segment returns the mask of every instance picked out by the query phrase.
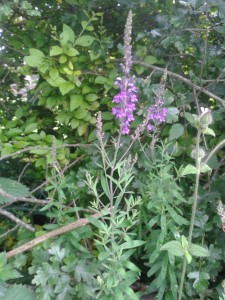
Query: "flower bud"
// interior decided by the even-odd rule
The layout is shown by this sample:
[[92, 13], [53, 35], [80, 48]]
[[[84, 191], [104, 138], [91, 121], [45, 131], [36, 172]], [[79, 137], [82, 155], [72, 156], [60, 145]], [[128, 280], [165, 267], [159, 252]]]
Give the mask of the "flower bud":
[[211, 111], [210, 109], [201, 107], [201, 110], [202, 112], [199, 118], [200, 124], [201, 126], [205, 128], [209, 126], [212, 122], [213, 120], [212, 116]]
[[204, 150], [205, 149], [199, 148], [198, 154], [198, 158], [197, 156], [197, 149], [195, 149], [197, 148], [193, 149], [191, 153], [191, 157], [194, 159], [199, 158], [197, 159], [203, 159], [204, 158], [206, 154]]

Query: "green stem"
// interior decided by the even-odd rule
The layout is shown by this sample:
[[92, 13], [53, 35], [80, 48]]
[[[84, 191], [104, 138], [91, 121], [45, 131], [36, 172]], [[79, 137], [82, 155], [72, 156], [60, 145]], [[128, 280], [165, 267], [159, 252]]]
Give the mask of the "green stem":
[[[196, 168], [195, 187], [193, 197], [192, 212], [190, 225], [189, 229], [188, 246], [190, 246], [192, 240], [193, 232], [194, 225], [197, 207], [198, 195], [199, 184], [201, 168], [201, 158], [199, 158], [199, 148], [200, 144], [201, 130], [199, 129], [197, 134], [196, 143]], [[179, 291], [179, 295], [178, 300], [181, 300], [182, 298], [183, 288], [186, 272], [186, 268], [187, 264], [186, 257], [184, 256], [182, 272], [181, 278]]]

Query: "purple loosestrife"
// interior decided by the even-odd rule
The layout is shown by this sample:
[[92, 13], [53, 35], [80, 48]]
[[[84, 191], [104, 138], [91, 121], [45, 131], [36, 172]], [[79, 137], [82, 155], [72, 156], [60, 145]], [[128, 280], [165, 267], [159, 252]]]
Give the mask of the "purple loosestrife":
[[137, 90], [134, 84], [134, 77], [130, 77], [130, 71], [132, 64], [132, 60], [131, 49], [132, 51], [131, 42], [132, 18], [132, 12], [130, 11], [128, 15], [127, 21], [125, 26], [124, 39], [124, 64], [121, 64], [124, 75], [123, 77], [118, 77], [115, 82], [115, 84], [121, 91], [115, 95], [112, 101], [116, 106], [112, 108], [112, 113], [115, 117], [121, 121], [121, 126], [122, 134], [129, 134], [130, 130], [129, 128], [130, 124], [134, 119], [133, 112], [136, 108], [135, 102], [138, 100], [136, 94]]
[[164, 99], [163, 94], [165, 89], [165, 85], [166, 75], [168, 74], [165, 74], [162, 79], [159, 87], [157, 91], [155, 99], [155, 103], [148, 108], [148, 114], [147, 118], [150, 122], [147, 126], [147, 130], [151, 131], [152, 130], [160, 124], [164, 122], [165, 122], [165, 118], [167, 113], [167, 110], [164, 105]]

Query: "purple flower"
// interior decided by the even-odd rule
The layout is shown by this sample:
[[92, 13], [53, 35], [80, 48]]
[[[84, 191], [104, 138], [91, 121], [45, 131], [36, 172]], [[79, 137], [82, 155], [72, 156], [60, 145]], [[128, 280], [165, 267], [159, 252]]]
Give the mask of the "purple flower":
[[131, 42], [132, 18], [132, 14], [130, 10], [127, 20], [125, 28], [124, 37], [124, 64], [121, 65], [125, 77], [118, 77], [115, 82], [115, 84], [121, 91], [115, 95], [112, 101], [116, 106], [112, 108], [112, 114], [115, 115], [116, 119], [120, 119], [121, 123], [122, 133], [125, 134], [129, 134], [130, 130], [129, 128], [130, 124], [134, 119], [133, 112], [136, 108], [135, 102], [139, 101], [138, 100], [136, 95], [137, 89], [134, 84], [134, 77], [130, 77], [129, 73], [132, 65], [132, 62], [131, 49], [132, 51]]
[[156, 93], [155, 102], [155, 103], [148, 108], [148, 113], [147, 120], [154, 124], [153, 125], [149, 123], [147, 126], [147, 130], [149, 131], [153, 130], [154, 126], [156, 127], [160, 124], [164, 122], [165, 122], [166, 114], [167, 114], [167, 110], [164, 105], [164, 101], [163, 94], [165, 89], [165, 85], [166, 75], [168, 74], [164, 74], [164, 76], [163, 76], [159, 87]]

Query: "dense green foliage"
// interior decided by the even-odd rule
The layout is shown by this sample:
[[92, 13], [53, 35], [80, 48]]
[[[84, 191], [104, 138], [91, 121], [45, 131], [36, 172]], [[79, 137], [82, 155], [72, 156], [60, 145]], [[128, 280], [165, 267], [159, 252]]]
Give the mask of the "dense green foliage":
[[[225, 299], [225, 236], [221, 226], [225, 227], [225, 213], [222, 206], [218, 210], [218, 201], [224, 202], [224, 160], [225, 62], [224, 58], [225, 40], [225, 4], [223, 0], [188, 0], [182, 1], [160, 0], [51, 0], [43, 1], [3, 0], [0, 9], [0, 146], [0, 235], [2, 252], [0, 256], [0, 299], [13, 299], [15, 294], [22, 299], [58, 300], [81, 299], [138, 299], [145, 293], [157, 294], [157, 299], [173, 300], [180, 299]], [[129, 10], [133, 12], [132, 41], [133, 66], [131, 72], [138, 90], [138, 103], [130, 135], [121, 135], [119, 123], [111, 113], [113, 96], [118, 92], [114, 82], [122, 73], [124, 28]], [[154, 133], [142, 130], [140, 138], [134, 138], [136, 128], [141, 125], [147, 114], [147, 108], [154, 103], [157, 92], [161, 89], [162, 77], [165, 82], [163, 97], [167, 112], [166, 121], [155, 129]], [[3, 254], [51, 231], [76, 221], [85, 223], [46, 238], [28, 251], [20, 251], [7, 257]], [[210, 113], [203, 112], [202, 107], [211, 109]], [[99, 128], [101, 111], [102, 129]]]

